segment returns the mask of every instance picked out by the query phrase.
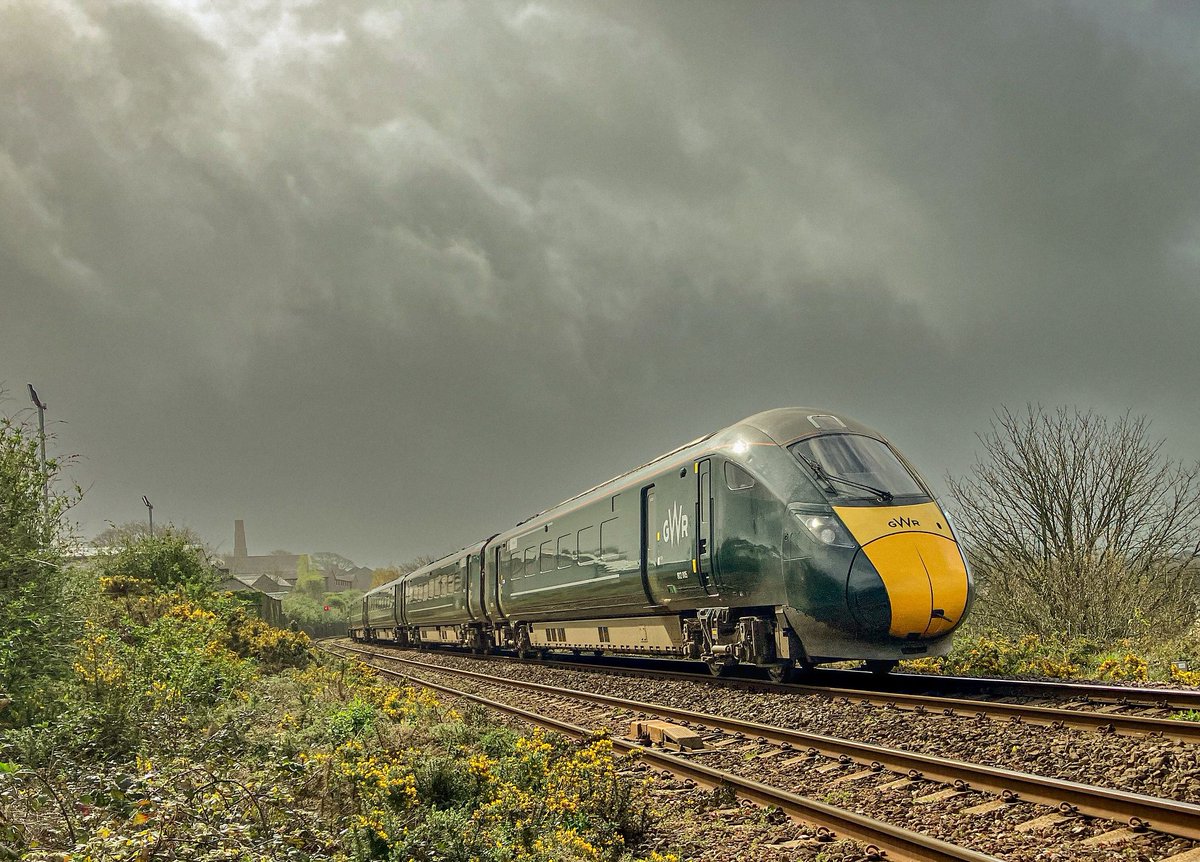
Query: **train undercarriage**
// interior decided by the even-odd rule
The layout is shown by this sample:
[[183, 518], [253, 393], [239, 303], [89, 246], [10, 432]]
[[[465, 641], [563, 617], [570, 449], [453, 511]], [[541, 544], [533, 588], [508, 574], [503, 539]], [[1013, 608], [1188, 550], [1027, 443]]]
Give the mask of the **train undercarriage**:
[[[448, 647], [480, 654], [510, 652], [524, 658], [545, 658], [556, 652], [577, 654], [651, 656], [704, 662], [714, 675], [721, 675], [740, 665], [763, 668], [773, 680], [785, 680], [814, 666], [781, 608], [719, 608], [705, 608], [679, 616], [665, 615], [578, 620], [503, 623], [499, 625], [475, 623], [400, 627], [388, 629], [357, 629], [350, 633], [357, 640], [384, 641], [407, 647]], [[885, 673], [896, 665], [896, 661], [867, 661], [868, 669]]]

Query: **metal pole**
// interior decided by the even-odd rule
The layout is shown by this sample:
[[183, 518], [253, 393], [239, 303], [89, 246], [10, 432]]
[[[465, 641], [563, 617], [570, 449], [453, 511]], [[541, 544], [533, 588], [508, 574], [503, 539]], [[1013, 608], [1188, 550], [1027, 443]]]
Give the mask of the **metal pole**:
[[43, 515], [48, 521], [49, 515], [48, 490], [48, 471], [46, 453], [46, 441], [44, 421], [44, 412], [47, 408], [46, 404], [40, 399], [31, 383], [27, 383], [28, 388], [31, 399], [38, 409], [41, 465], [41, 472], [43, 480]]
[[153, 506], [146, 495], [142, 495], [142, 500], [144, 504], [148, 509], [149, 519], [149, 534], [152, 539], [153, 537]]

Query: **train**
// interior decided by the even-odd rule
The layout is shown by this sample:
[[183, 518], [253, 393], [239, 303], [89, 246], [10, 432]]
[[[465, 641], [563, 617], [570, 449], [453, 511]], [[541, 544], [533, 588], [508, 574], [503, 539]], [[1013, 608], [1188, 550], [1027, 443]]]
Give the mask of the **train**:
[[413, 647], [446, 646], [479, 653], [510, 652], [527, 658], [559, 652], [638, 655], [706, 662], [714, 675], [739, 665], [763, 668], [772, 679], [787, 679], [820, 664], [852, 660], [879, 674], [889, 672], [901, 659], [945, 654], [973, 601], [973, 578], [950, 519], [921, 475], [883, 435], [841, 413], [797, 407], [767, 410], [677, 448], [525, 520], [367, 592], [348, 634], [356, 640]]

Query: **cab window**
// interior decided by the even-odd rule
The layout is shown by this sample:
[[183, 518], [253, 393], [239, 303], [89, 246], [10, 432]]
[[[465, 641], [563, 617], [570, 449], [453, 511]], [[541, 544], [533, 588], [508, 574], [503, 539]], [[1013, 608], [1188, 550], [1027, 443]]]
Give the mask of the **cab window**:
[[738, 465], [732, 462], [727, 461], [724, 465], [724, 471], [727, 488], [733, 491], [745, 490], [754, 487], [755, 483], [754, 479], [748, 472]]
[[811, 437], [794, 443], [789, 448], [818, 487], [832, 499], [860, 499], [927, 496], [927, 492], [896, 454], [881, 440], [858, 434], [827, 434]]

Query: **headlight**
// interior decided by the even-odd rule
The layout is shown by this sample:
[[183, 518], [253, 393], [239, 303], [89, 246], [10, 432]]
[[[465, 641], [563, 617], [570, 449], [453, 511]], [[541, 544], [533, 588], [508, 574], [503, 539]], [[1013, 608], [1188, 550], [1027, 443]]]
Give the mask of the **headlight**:
[[856, 543], [836, 517], [830, 514], [817, 514], [792, 510], [795, 516], [815, 540], [822, 544], [837, 547], [855, 547]]

